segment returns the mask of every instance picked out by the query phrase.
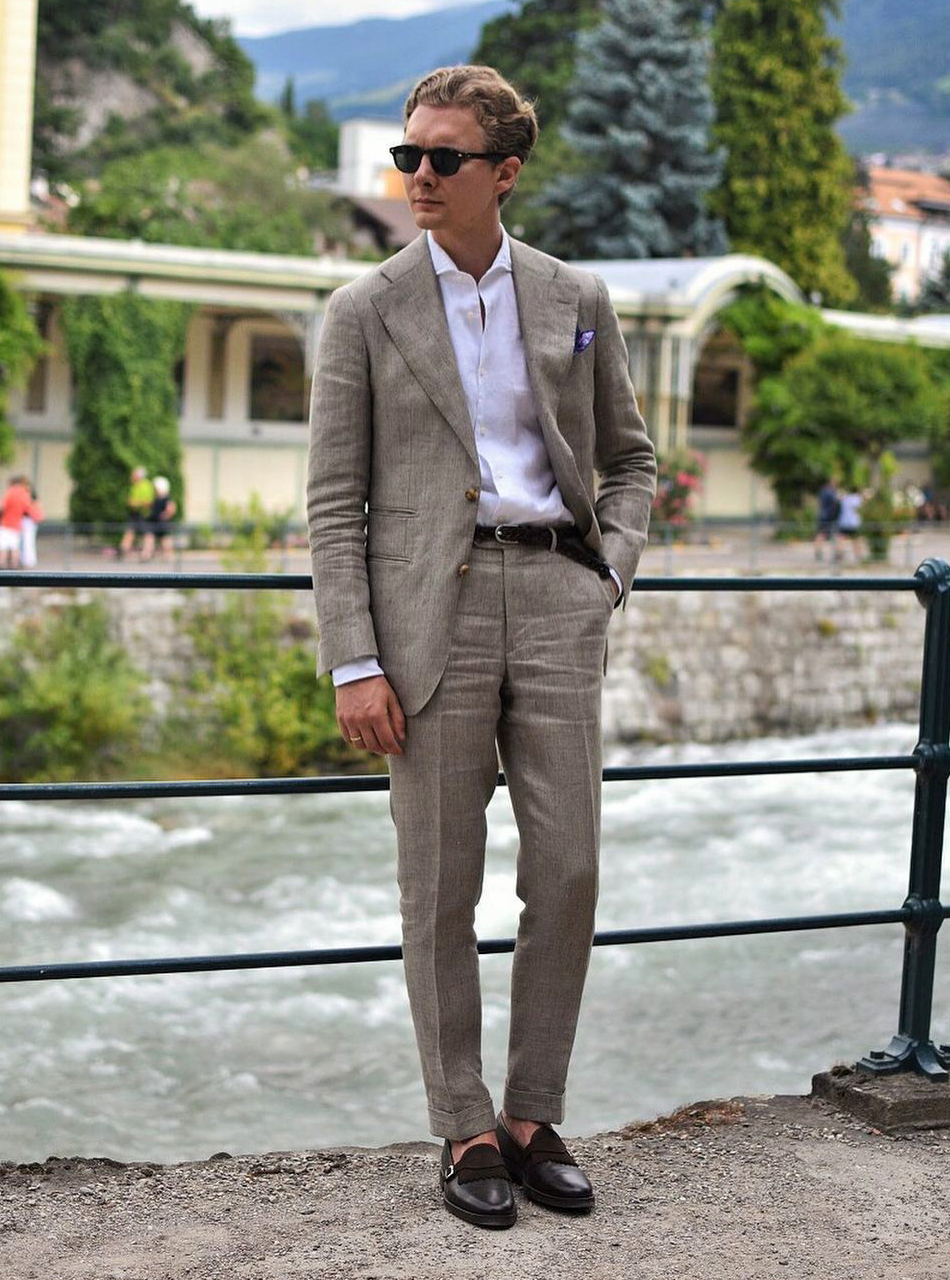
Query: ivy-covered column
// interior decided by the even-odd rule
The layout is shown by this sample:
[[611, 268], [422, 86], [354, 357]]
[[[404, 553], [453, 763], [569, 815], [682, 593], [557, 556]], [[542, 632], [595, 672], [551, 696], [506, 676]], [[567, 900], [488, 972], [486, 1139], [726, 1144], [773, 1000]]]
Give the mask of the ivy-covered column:
[[14, 429], [7, 415], [8, 407], [7, 399], [10, 389], [22, 385], [27, 378], [35, 361], [44, 352], [45, 344], [32, 321], [24, 298], [12, 287], [4, 276], [0, 273], [0, 464], [11, 462], [14, 450]]
[[178, 415], [174, 377], [175, 364], [184, 352], [191, 305], [142, 297], [129, 291], [117, 295], [69, 298], [64, 302], [62, 319], [67, 351], [76, 388], [74, 444], [67, 464], [74, 486], [70, 498], [70, 518], [77, 523], [121, 522], [125, 519], [130, 470], [143, 465], [151, 477], [159, 473], [170, 479], [172, 495], [180, 512], [184, 507]]

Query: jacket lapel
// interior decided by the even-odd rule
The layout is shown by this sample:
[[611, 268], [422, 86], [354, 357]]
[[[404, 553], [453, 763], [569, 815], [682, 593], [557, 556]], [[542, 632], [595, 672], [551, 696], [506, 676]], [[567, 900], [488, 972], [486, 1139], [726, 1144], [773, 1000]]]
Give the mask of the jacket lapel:
[[512, 239], [511, 244], [513, 276], [528, 372], [543, 436], [561, 493], [585, 537], [594, 523], [594, 513], [577, 468], [573, 452], [558, 426], [557, 413], [562, 389], [573, 363], [580, 292], [578, 286], [561, 273], [556, 262]]
[[557, 263], [515, 240], [511, 240], [513, 276], [528, 370], [542, 422], [555, 425], [561, 390], [573, 362], [580, 290], [572, 281], [559, 275]]
[[373, 303], [390, 337], [425, 392], [458, 437], [477, 467], [478, 459], [472, 424], [451, 341], [437, 278], [423, 233], [398, 255], [382, 265], [382, 273], [389, 283], [373, 296]]

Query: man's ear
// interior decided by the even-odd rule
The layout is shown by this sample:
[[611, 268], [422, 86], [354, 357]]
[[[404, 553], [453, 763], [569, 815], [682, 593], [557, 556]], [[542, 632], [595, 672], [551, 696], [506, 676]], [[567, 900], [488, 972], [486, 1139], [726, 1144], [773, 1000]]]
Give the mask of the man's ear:
[[496, 194], [500, 195], [514, 187], [523, 162], [516, 156], [510, 156], [503, 161], [499, 168], [496, 180]]

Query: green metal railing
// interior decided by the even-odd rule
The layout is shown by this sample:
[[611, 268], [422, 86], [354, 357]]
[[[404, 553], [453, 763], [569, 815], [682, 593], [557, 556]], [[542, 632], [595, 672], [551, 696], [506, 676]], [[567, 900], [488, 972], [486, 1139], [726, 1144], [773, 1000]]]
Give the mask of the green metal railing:
[[[871, 1050], [857, 1065], [871, 1074], [916, 1070], [932, 1080], [945, 1082], [950, 1074], [950, 1045], [934, 1045], [931, 1030], [937, 934], [950, 909], [940, 902], [941, 866], [950, 758], [950, 563], [929, 558], [908, 578], [679, 577], [637, 579], [636, 594], [655, 591], [913, 591], [926, 612], [918, 742], [910, 755], [604, 768], [607, 781], [912, 769], [916, 778], [908, 894], [901, 906], [892, 909], [630, 929], [596, 933], [595, 946], [902, 923], [906, 932], [897, 1031], [885, 1049]], [[399, 945], [8, 966], [0, 967], [0, 982], [335, 964], [401, 959]], [[89, 800], [229, 795], [321, 793], [388, 790], [388, 776], [369, 775], [184, 782], [0, 784], [0, 801]], [[201, 588], [239, 590], [313, 590], [310, 576], [284, 574], [58, 573], [4, 572], [0, 585], [22, 587], [90, 587], [112, 589]], [[512, 952], [514, 939], [479, 940], [480, 954]]]

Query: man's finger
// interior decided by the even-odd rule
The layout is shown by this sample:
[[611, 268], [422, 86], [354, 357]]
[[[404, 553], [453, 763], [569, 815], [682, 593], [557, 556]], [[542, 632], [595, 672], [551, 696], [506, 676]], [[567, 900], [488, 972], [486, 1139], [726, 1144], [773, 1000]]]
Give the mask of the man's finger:
[[365, 726], [362, 732], [362, 742], [356, 745], [375, 754], [387, 754], [380, 743], [375, 731], [373, 727]]
[[373, 723], [374, 731], [386, 754], [402, 754], [402, 748], [393, 731], [392, 725], [388, 715]]
[[388, 707], [390, 719], [392, 723], [395, 734], [400, 743], [405, 740], [406, 723], [404, 714], [398, 699], [394, 691], [390, 688], [388, 700]]

